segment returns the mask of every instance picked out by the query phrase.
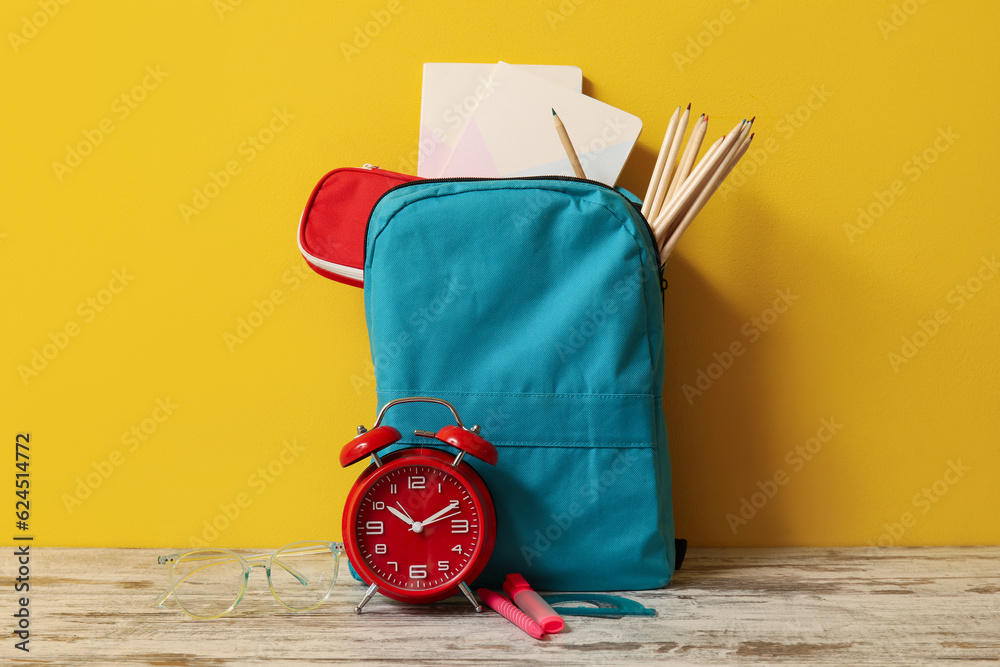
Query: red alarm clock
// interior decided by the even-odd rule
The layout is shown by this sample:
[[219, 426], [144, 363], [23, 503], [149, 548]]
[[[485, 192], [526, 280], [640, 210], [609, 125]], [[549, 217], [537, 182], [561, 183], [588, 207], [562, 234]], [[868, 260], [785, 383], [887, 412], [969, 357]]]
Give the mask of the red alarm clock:
[[[482, 608], [468, 586], [483, 570], [493, 550], [496, 532], [495, 511], [488, 489], [473, 468], [462, 459], [467, 454], [494, 466], [499, 458], [495, 447], [479, 435], [479, 426], [465, 428], [455, 408], [448, 401], [427, 397], [411, 397], [392, 400], [381, 409], [371, 430], [358, 426], [358, 436], [344, 447], [339, 458], [344, 468], [370, 456], [372, 461], [351, 488], [345, 506], [342, 528], [346, 553], [359, 576], [370, 586], [355, 610], [358, 614], [377, 592], [397, 601], [420, 603], [437, 602], [461, 591], [479, 612]], [[388, 408], [410, 402], [436, 403], [450, 408], [457, 425], [448, 425], [435, 432], [414, 430], [416, 436], [431, 438], [459, 449], [456, 456], [434, 448], [410, 447], [380, 457], [378, 452], [402, 439], [398, 429], [380, 425]]]

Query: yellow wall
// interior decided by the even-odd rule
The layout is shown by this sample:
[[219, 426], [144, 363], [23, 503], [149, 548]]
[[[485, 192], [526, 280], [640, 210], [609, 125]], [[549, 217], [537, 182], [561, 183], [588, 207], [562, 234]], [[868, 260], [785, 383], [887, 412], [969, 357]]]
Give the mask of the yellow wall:
[[[647, 125], [620, 183], [642, 194], [671, 109], [684, 103], [711, 114], [710, 133], [720, 135], [742, 117], [757, 115], [755, 147], [682, 241], [667, 270], [667, 379], [664, 393], [674, 466], [677, 531], [699, 545], [962, 544], [1000, 542], [998, 331], [1000, 327], [997, 216], [999, 50], [994, 41], [1000, 6], [986, 0], [815, 3], [742, 0], [674, 3], [512, 2], [496, 7], [462, 1], [112, 3], [9, 0], [0, 11], [4, 108], [0, 229], [2, 432], [11, 453], [17, 432], [31, 432], [31, 531], [43, 545], [186, 546], [197, 536], [220, 546], [277, 545], [297, 539], [338, 536], [342, 499], [355, 473], [339, 469], [337, 451], [359, 422], [371, 423], [374, 399], [361, 291], [326, 281], [307, 270], [293, 241], [298, 217], [311, 187], [328, 168], [370, 163], [412, 172], [423, 61], [570, 63], [583, 68], [588, 93], [643, 117]], [[269, 313], [245, 342], [226, 346], [241, 320], [259, 308]], [[68, 171], [52, 166], [89, 135], [96, 146]], [[207, 187], [215, 197], [187, 221], [182, 209]], [[209, 185], [231, 160], [239, 171], [216, 193]], [[36, 375], [24, 374], [36, 352], [51, 356]], [[0, 481], [8, 489], [15, 470], [8, 454]], [[760, 506], [740, 524], [741, 499]], [[921, 345], [903, 364], [904, 337]], [[366, 27], [377, 34], [344, 53]], [[254, 149], [247, 138], [260, 133], [271, 142]], [[877, 214], [859, 226], [859, 207]]]

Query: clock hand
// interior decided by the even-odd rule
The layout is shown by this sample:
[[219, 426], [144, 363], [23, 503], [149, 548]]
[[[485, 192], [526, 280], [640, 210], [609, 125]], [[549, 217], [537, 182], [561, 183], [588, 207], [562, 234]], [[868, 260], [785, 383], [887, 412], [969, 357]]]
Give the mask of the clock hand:
[[397, 504], [402, 512], [410, 522], [414, 521], [412, 519], [406, 510], [398, 500]]
[[442, 515], [452, 510], [457, 509], [459, 505], [457, 501], [451, 501], [448, 506], [432, 515], [425, 520], [421, 522], [422, 525], [426, 525], [435, 521], [439, 520]]
[[411, 526], [413, 525], [413, 521], [407, 516], [394, 508], [390, 506], [386, 506], [386, 509], [395, 516]]
[[457, 511], [452, 514], [449, 514], [445, 516], [435, 517], [430, 518], [422, 523], [423, 527], [431, 523], [452, 517], [461, 514], [461, 511]]

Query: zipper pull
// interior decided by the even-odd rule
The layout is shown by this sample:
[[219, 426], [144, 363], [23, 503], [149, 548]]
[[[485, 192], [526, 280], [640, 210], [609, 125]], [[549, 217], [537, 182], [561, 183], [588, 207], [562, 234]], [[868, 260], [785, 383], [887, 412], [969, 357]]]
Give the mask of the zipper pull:
[[375, 169], [379, 169], [379, 166], [375, 165], [372, 165], [368, 163], [365, 163], [362, 167], [363, 169], [370, 170]]

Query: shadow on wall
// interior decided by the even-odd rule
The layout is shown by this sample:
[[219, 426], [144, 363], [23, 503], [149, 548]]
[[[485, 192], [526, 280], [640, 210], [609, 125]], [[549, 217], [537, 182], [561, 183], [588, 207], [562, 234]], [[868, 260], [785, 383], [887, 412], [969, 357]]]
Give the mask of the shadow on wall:
[[[735, 534], [726, 514], [739, 510], [730, 503], [736, 493], [719, 491], [741, 489], [769, 464], [764, 459], [769, 435], [762, 402], [766, 375], [754, 371], [753, 351], [749, 339], [742, 330], [747, 318], [724, 300], [680, 254], [674, 253], [664, 274], [668, 282], [665, 301], [665, 359], [666, 369], [663, 399], [669, 441], [675, 520], [677, 537], [693, 539], [693, 546], [720, 546], [697, 539], [707, 534], [733, 536], [727, 543], [739, 540], [738, 534], [744, 526], [737, 525]], [[779, 513], [768, 513], [768, 532], [784, 534]], [[735, 345], [743, 345], [742, 355], [733, 355]]]
[[[692, 540], [692, 546], [722, 546], [718, 542], [706, 543], [704, 535], [726, 535], [727, 545], [740, 540], [741, 525], [734, 535], [725, 515], [739, 509], [731, 502], [748, 483], [748, 479], [767, 467], [763, 397], [768, 393], [760, 386], [767, 378], [749, 369], [760, 365], [752, 353], [734, 358], [727, 368], [731, 346], [738, 341], [746, 347], [750, 339], [740, 331], [748, 317], [726, 302], [683, 256], [683, 251], [673, 253], [663, 275], [669, 283], [665, 295], [665, 376], [663, 402], [667, 426], [676, 536]], [[637, 143], [617, 184], [643, 198], [655, 163], [659, 146], [652, 149]], [[768, 512], [768, 532], [786, 533], [776, 512]], [[702, 212], [700, 224], [711, 224], [712, 210]], [[754, 211], [755, 218], [767, 215], [764, 211]], [[735, 492], [719, 493], [720, 488]]]
[[[789, 518], [779, 504], [766, 497], [765, 506], [740, 511], [742, 498], [761, 499], [757, 481], [771, 487], [776, 468], [773, 458], [768, 458], [776, 435], [769, 426], [767, 397], [775, 395], [767, 369], [774, 361], [774, 347], [757, 342], [773, 336], [748, 324], [749, 317], [762, 314], [744, 312], [725, 300], [684, 256], [683, 243], [680, 251], [672, 254], [664, 275], [669, 284], [665, 294], [665, 376], [663, 400], [668, 436], [676, 535], [692, 540], [692, 546], [754, 545], [763, 536], [789, 536]], [[636, 145], [618, 181], [618, 185], [644, 198], [659, 146]], [[734, 203], [715, 202], [701, 213], [696, 227], [711, 227], [725, 223]], [[762, 203], [744, 192], [739, 202], [740, 217], [762, 222], [774, 215]], [[779, 286], [784, 267], [772, 264], [756, 278], [769, 286], [762, 291], [762, 309], [775, 298], [771, 285]], [[763, 238], [774, 225], [757, 224], [753, 245], [769, 249], [782, 240]], [[727, 262], [725, 241], [716, 260]], [[584, 79], [584, 93], [593, 94], [593, 85]]]

